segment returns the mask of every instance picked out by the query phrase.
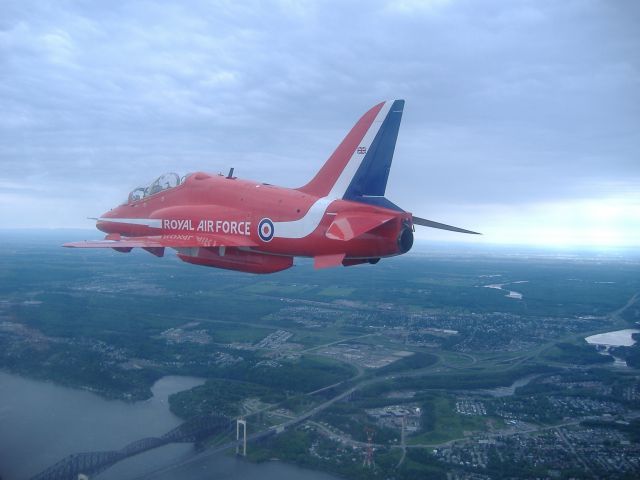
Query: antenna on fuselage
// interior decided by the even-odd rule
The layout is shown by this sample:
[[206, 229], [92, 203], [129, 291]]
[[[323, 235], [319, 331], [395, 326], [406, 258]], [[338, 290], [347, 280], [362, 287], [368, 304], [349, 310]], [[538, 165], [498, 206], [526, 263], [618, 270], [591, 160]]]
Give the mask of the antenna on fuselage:
[[234, 169], [235, 168], [231, 167], [228, 174], [226, 178], [229, 179], [233, 179], [234, 177], [233, 178]]

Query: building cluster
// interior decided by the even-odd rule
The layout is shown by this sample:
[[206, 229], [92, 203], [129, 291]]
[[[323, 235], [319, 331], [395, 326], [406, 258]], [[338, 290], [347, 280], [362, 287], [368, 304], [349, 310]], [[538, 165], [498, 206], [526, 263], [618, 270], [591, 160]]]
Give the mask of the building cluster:
[[463, 415], [474, 416], [486, 416], [487, 412], [486, 408], [483, 402], [472, 398], [459, 398], [456, 402], [456, 412]]
[[638, 384], [630, 386], [624, 388], [622, 394], [624, 400], [629, 401], [636, 401], [640, 400], [640, 389]]
[[489, 462], [489, 443], [457, 443], [450, 446], [432, 450], [436, 458], [440, 461], [450, 465], [458, 466], [476, 469], [486, 469]]
[[406, 313], [402, 318], [397, 318], [389, 332], [395, 340], [411, 344], [426, 346], [440, 346], [447, 338], [441, 333], [450, 332], [457, 332], [457, 343], [451, 348], [461, 352], [472, 352], [491, 351], [514, 352], [530, 349], [542, 343], [562, 337], [568, 334], [598, 328], [597, 319], [573, 317], [567, 318], [528, 316], [505, 312], [479, 313], [457, 313], [449, 312], [438, 314], [422, 312], [418, 313]]
[[418, 325], [410, 325], [399, 325], [380, 327], [372, 327], [379, 329], [388, 338], [392, 341], [413, 347], [419, 347], [438, 348], [442, 346], [444, 340], [458, 334], [457, 330], [452, 330], [440, 328], [426, 327]]
[[277, 368], [282, 366], [282, 364], [274, 360], [273, 360], [267, 359], [269, 360], [262, 360], [258, 362], [254, 365], [254, 368], [264, 367], [267, 368]]
[[99, 340], [88, 339], [86, 340], [79, 340], [77, 343], [88, 347], [92, 351], [100, 354], [112, 361], [121, 362], [128, 360], [127, 352], [123, 349]]
[[610, 414], [608, 415], [622, 414], [626, 411], [625, 407], [620, 403], [607, 400], [583, 397], [575, 396], [549, 396], [548, 399], [554, 409], [565, 417], [572, 418], [576, 415], [584, 416], [587, 415], [593, 415]]
[[593, 472], [629, 473], [640, 475], [640, 444], [631, 442], [628, 435], [616, 429], [602, 428], [581, 428], [579, 429], [562, 429], [568, 446], [582, 459]]
[[338, 322], [342, 322], [355, 325], [363, 325], [368, 317], [367, 313], [362, 311], [362, 305], [356, 302], [343, 302], [335, 308], [330, 308], [325, 304], [318, 302], [287, 299], [280, 299], [286, 302], [302, 303], [301, 305], [287, 306], [279, 310], [277, 313], [268, 315], [263, 318], [267, 321], [275, 321], [279, 322], [286, 320], [310, 328], [319, 328], [323, 326], [332, 325]]
[[571, 392], [579, 390], [587, 390], [596, 395], [609, 396], [613, 394], [612, 386], [605, 384], [601, 381], [595, 380], [568, 380], [566, 376], [558, 375], [552, 375], [545, 378], [540, 382], [543, 384], [550, 384]]
[[240, 356], [235, 356], [225, 352], [216, 352], [212, 354], [213, 364], [219, 367], [225, 367], [233, 365], [241, 362], [245, 359]]
[[207, 344], [211, 343], [211, 338], [206, 330], [192, 330], [180, 328], [170, 328], [160, 333], [160, 336], [166, 340], [168, 344], [194, 343], [199, 344]]
[[281, 348], [287, 341], [287, 340], [293, 336], [293, 333], [285, 330], [278, 330], [270, 334], [255, 344], [255, 347], [259, 349], [272, 349], [276, 350]]
[[[455, 468], [460, 468], [480, 474], [496, 471], [518, 473], [517, 477], [526, 476], [535, 477], [560, 478], [562, 472], [572, 471], [588, 477], [605, 478], [627, 475], [631, 478], [640, 474], [640, 444], [630, 442], [627, 435], [615, 429], [573, 426], [552, 428], [527, 434], [485, 436], [458, 442], [433, 450], [433, 455], [442, 462]], [[460, 478], [472, 478], [461, 474]]]
[[418, 431], [420, 425], [420, 421], [422, 413], [419, 405], [390, 405], [384, 407], [365, 410], [368, 415], [374, 418], [377, 424], [384, 427], [399, 429], [404, 427], [405, 431], [409, 433]]
[[403, 357], [412, 355], [412, 352], [390, 350], [380, 345], [375, 345], [351, 343], [344, 343], [333, 345], [320, 350], [320, 354], [350, 363], [354, 363], [366, 368], [380, 368], [390, 364]]
[[609, 416], [626, 414], [628, 410], [623, 404], [612, 398], [594, 396], [553, 394], [543, 396], [539, 395], [519, 396], [508, 397], [492, 400], [490, 405], [491, 413], [508, 420], [518, 420], [518, 421], [551, 423], [563, 420], [596, 416]]
[[341, 445], [337, 446], [331, 445], [328, 446], [322, 439], [316, 438], [311, 444], [307, 452], [314, 458], [333, 464], [359, 464], [363, 460], [363, 447]]

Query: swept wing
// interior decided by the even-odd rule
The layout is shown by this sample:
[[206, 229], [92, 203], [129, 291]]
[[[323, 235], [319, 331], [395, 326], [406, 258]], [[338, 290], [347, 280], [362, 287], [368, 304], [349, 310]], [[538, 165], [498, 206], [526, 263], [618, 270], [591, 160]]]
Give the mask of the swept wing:
[[123, 249], [140, 248], [159, 248], [168, 247], [179, 248], [202, 247], [253, 247], [258, 245], [248, 237], [245, 238], [236, 236], [204, 234], [169, 234], [167, 235], [132, 237], [122, 237], [115, 235], [109, 235], [103, 240], [73, 242], [64, 244], [63, 247], [78, 248], [119, 248]]

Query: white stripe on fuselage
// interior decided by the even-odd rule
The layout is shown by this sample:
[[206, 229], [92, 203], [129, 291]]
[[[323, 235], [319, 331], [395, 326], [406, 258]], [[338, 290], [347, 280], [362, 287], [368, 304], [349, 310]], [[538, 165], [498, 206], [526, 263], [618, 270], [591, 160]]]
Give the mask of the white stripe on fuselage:
[[102, 217], [97, 219], [98, 222], [104, 222], [121, 223], [135, 225], [143, 225], [152, 228], [162, 228], [162, 219], [128, 218]]
[[317, 200], [300, 220], [278, 222], [274, 222], [274, 236], [278, 238], [302, 238], [308, 236], [317, 228], [321, 221], [329, 204], [334, 200], [324, 197]]
[[311, 234], [319, 225], [326, 212], [327, 207], [335, 200], [343, 197], [348, 187], [359, 168], [366, 154], [358, 154], [359, 147], [365, 147], [367, 153], [371, 145], [381, 126], [389, 112], [393, 102], [387, 101], [380, 110], [361, 141], [356, 148], [328, 195], [317, 200], [303, 217], [297, 220], [292, 221], [274, 222], [274, 237], [279, 238], [303, 238]]

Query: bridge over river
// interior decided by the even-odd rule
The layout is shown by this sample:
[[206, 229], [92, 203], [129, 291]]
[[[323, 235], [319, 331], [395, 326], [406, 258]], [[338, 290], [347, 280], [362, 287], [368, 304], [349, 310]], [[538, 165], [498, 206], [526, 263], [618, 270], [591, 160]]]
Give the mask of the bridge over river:
[[235, 427], [235, 422], [226, 417], [219, 415], [209, 415], [196, 417], [185, 422], [160, 437], [153, 437], [137, 440], [116, 451], [85, 452], [70, 455], [32, 478], [32, 480], [77, 480], [79, 474], [94, 475], [127, 458], [170, 443], [192, 443], [217, 433], [228, 432]]

